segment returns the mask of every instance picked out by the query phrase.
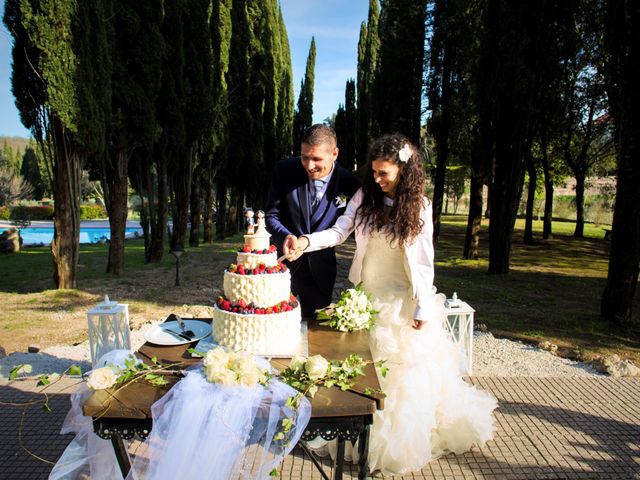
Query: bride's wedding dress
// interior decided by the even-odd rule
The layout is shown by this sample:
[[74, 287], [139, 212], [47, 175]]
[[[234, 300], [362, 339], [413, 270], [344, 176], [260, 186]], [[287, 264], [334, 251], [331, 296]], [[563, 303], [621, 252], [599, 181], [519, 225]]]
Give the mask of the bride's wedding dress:
[[462, 453], [475, 444], [481, 444], [492, 437], [493, 427], [492, 411], [497, 407], [497, 401], [490, 395], [468, 384], [461, 378], [462, 352], [447, 336], [441, 323], [445, 321], [442, 295], [434, 297], [432, 318], [419, 330], [412, 328], [415, 305], [411, 293], [411, 289], [403, 246], [392, 246], [384, 233], [373, 231], [368, 242], [363, 265], [362, 278], [364, 290], [371, 295], [374, 308], [379, 311], [375, 326], [370, 333], [370, 346], [374, 361], [385, 360], [389, 371], [385, 379], [379, 374], [381, 387], [386, 394], [384, 409], [376, 412], [372, 428], [369, 452], [370, 471], [379, 470], [386, 474], [401, 474], [419, 470], [431, 460], [449, 452]]

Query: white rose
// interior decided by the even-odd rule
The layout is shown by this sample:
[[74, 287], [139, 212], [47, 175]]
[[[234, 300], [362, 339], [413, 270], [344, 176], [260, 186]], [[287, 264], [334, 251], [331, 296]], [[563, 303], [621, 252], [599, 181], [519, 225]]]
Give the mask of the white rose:
[[260, 375], [257, 369], [255, 368], [252, 370], [247, 370], [240, 373], [238, 381], [240, 385], [243, 385], [248, 387], [252, 387], [256, 385], [260, 379]]
[[103, 367], [91, 371], [90, 375], [89, 375], [87, 380], [87, 384], [91, 389], [95, 390], [99, 390], [106, 389], [112, 387], [116, 383], [118, 376], [111, 367]]
[[309, 357], [305, 365], [305, 369], [308, 375], [311, 380], [317, 380], [323, 378], [326, 374], [329, 366], [329, 362], [325, 358], [320, 355], [313, 355], [315, 356]]
[[209, 370], [210, 371], [205, 370], [207, 377], [208, 381], [215, 383], [219, 383], [226, 386], [234, 386], [238, 385], [237, 375], [234, 371], [224, 368], [225, 369]]
[[252, 356], [246, 355], [236, 354], [230, 358], [229, 367], [239, 373], [242, 373], [250, 371], [255, 371], [257, 367], [254, 360]]
[[203, 371], [204, 369], [204, 374], [208, 381], [212, 382], [216, 382], [215, 378], [217, 378], [217, 375], [223, 370], [225, 370], [225, 367], [221, 365], [208, 364], [204, 364]]
[[295, 355], [291, 360], [289, 366], [292, 370], [297, 371], [298, 371], [304, 368], [306, 360], [306, 358], [298, 355]]
[[229, 360], [229, 355], [222, 347], [217, 347], [207, 352], [203, 361], [204, 365], [216, 365], [221, 367], [226, 365]]

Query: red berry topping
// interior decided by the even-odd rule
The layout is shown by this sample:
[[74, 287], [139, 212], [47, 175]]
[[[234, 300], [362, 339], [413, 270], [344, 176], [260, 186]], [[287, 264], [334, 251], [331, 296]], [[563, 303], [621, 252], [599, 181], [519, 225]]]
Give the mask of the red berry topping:
[[251, 251], [251, 250], [250, 246], [245, 244], [244, 246], [243, 244], [242, 252], [246, 253], [250, 253]]

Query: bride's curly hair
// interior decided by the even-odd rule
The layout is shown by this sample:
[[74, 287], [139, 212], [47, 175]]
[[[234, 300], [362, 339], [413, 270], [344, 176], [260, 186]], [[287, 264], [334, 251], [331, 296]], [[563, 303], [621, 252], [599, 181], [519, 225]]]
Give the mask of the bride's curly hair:
[[[383, 135], [374, 141], [369, 150], [367, 163], [364, 170], [363, 193], [363, 200], [358, 210], [360, 219], [359, 224], [371, 225], [374, 230], [386, 230], [392, 242], [398, 241], [403, 244], [407, 242], [411, 243], [421, 231], [424, 223], [420, 217], [421, 211], [424, 207], [425, 178], [422, 155], [406, 136], [397, 133]], [[383, 160], [391, 162], [399, 166], [399, 180], [395, 190], [394, 203], [389, 211], [385, 212], [383, 200], [384, 194], [374, 179], [372, 165], [373, 160]]]

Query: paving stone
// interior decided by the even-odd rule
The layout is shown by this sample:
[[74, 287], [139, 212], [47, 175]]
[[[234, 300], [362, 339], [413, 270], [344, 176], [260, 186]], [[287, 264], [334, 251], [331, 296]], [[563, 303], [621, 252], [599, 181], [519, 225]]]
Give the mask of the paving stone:
[[[435, 479], [540, 479], [640, 480], [640, 380], [631, 378], [506, 378], [470, 377], [469, 381], [496, 396], [501, 404], [496, 413], [496, 432], [493, 440], [460, 455], [448, 455], [430, 463], [419, 472], [404, 477], [379, 475], [374, 478]], [[70, 405], [69, 396], [78, 380], [64, 379], [49, 389], [52, 414], [40, 410], [42, 397], [32, 380], [0, 384], [0, 477], [5, 480], [46, 479], [52, 467], [51, 463], [57, 460], [73, 436], [58, 434]], [[308, 457], [298, 448], [282, 464], [280, 478], [313, 480], [322, 478]], [[344, 479], [358, 479], [357, 466], [347, 463], [344, 469]], [[329, 459], [320, 460], [326, 475], [333, 475], [333, 467]], [[130, 442], [130, 450], [133, 454], [140, 446], [141, 442]]]

